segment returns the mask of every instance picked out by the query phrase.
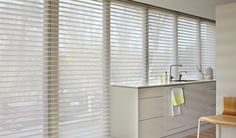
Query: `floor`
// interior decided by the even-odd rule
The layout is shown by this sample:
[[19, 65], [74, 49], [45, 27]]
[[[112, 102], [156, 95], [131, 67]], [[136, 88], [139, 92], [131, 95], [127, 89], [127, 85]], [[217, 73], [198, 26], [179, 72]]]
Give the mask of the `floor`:
[[[215, 134], [215, 128], [209, 128], [211, 129], [207, 129], [203, 131], [201, 131], [200, 136], [200, 138], [215, 138], [216, 137]], [[196, 138], [197, 136], [197, 134], [195, 134], [191, 135], [184, 138]]]

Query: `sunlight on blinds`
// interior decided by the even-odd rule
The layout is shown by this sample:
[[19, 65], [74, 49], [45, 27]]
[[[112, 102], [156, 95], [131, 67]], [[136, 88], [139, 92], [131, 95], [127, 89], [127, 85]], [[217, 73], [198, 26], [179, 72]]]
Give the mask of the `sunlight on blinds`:
[[202, 63], [202, 67], [204, 72], [207, 67], [211, 67], [213, 69], [214, 77], [215, 79], [216, 77], [216, 35], [215, 24], [207, 22], [202, 22], [201, 25], [201, 47]]
[[47, 108], [44, 108], [47, 102], [45, 96], [47, 95], [44, 91], [44, 68], [44, 63], [46, 63], [44, 56], [44, 16], [44, 0], [26, 0], [22, 1], [14, 0], [5, 1], [1, 0], [0, 3], [0, 137], [8, 138], [31, 137], [43, 137], [44, 133], [45, 117], [47, 113]]
[[59, 8], [59, 81], [59, 86], [60, 90], [59, 95], [59, 137], [80, 138], [103, 138], [109, 135], [108, 132], [108, 91], [104, 85], [106, 80], [103, 77], [103, 33], [103, 3], [99, 0], [61, 0]]
[[143, 26], [144, 22], [143, 20], [144, 12], [142, 8], [117, 2], [111, 2], [111, 65], [112, 83], [141, 83], [143, 78], [142, 79], [143, 74]]
[[199, 56], [198, 55], [198, 49], [199, 45], [198, 38], [198, 32], [197, 22], [198, 24], [197, 20], [191, 18], [183, 17], [178, 17], [178, 64], [182, 64], [184, 66], [180, 69], [186, 71], [187, 71], [187, 75], [183, 75], [183, 79], [197, 79], [197, 70], [196, 66], [199, 64], [198, 61]]
[[160, 75], [166, 74], [165, 73], [165, 71], [169, 71], [169, 68], [172, 63], [173, 65], [174, 59], [174, 47], [176, 42], [175, 39], [175, 28], [174, 30], [175, 24], [175, 20], [174, 15], [159, 11], [155, 10], [149, 10], [149, 20], [148, 18], [149, 24], [149, 74], [149, 81], [150, 83], [159, 82], [160, 80]]

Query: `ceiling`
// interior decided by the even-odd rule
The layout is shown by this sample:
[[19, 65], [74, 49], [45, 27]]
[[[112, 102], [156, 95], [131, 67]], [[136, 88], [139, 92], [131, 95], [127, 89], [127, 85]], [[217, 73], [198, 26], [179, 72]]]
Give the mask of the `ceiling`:
[[236, 0], [135, 0], [133, 1], [138, 1], [140, 2], [149, 4], [169, 9], [186, 13], [202, 17], [215, 20], [215, 10], [216, 6], [225, 4], [230, 3], [236, 2]]

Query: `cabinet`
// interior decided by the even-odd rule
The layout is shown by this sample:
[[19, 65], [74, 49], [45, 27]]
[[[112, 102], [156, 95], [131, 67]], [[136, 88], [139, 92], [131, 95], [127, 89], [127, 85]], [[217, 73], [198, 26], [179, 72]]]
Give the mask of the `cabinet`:
[[159, 87], [152, 87], [154, 88], [149, 88], [139, 89], [138, 94], [139, 99], [138, 100], [139, 118], [138, 122], [139, 126], [139, 137], [137, 138], [155, 138], [158, 136], [160, 137], [164, 135], [164, 131], [165, 127], [164, 122], [165, 124], [164, 115], [164, 106], [165, 108], [164, 102], [164, 98], [165, 88]]
[[184, 89], [185, 103], [185, 104], [181, 106], [182, 114], [181, 116], [173, 117], [171, 116], [170, 103], [170, 93], [167, 92], [165, 97], [166, 97], [165, 101], [166, 101], [165, 105], [167, 105], [166, 108], [165, 117], [167, 126], [166, 129], [165, 136], [173, 135], [173, 134], [177, 133], [194, 128], [197, 126], [197, 121], [200, 116], [215, 115], [215, 107], [216, 91], [216, 87], [215, 82], [211, 82], [207, 83], [204, 83], [190, 84], [179, 86], [169, 87], [169, 89], [176, 87], [180, 87]]
[[[211, 115], [215, 114], [215, 82], [194, 83], [188, 84], [183, 84], [163, 86], [141, 87], [134, 87], [112, 86], [111, 89], [111, 136], [115, 138], [150, 138], [173, 137], [177, 138], [183, 136], [188, 133], [182, 133], [196, 128], [197, 124], [197, 120], [200, 116]], [[181, 108], [182, 110], [182, 116], [173, 117], [171, 116], [170, 93], [171, 89], [176, 87], [180, 87], [184, 89], [185, 103]]]

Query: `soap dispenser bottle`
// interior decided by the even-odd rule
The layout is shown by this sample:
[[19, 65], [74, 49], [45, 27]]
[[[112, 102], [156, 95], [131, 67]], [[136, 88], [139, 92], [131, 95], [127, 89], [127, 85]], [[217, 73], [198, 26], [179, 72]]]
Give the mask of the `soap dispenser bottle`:
[[165, 72], [165, 83], [169, 82], [168, 81], [168, 74], [166, 70]]

